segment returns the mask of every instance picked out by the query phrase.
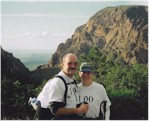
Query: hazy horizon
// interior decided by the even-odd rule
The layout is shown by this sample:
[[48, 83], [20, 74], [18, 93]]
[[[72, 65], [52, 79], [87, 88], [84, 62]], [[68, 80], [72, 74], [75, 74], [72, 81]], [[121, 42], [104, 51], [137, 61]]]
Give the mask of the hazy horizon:
[[34, 50], [18, 49], [7, 49], [9, 50], [4, 50], [6, 51], [13, 54], [14, 57], [19, 59], [27, 68], [31, 71], [35, 70], [38, 66], [46, 64], [48, 64], [48, 63], [51, 58], [51, 57], [55, 50]]
[[56, 50], [58, 46], [60, 43], [64, 43], [69, 37], [70, 39], [73, 33], [74, 33], [76, 28], [86, 23], [89, 19], [92, 16], [101, 9], [112, 6], [127, 5], [147, 5], [148, 7], [148, 0], [143, 0], [139, 1], [135, 0], [129, 1], [130, 0], [122, 1], [123, 0], [117, 1], [102, 1], [98, 0], [94, 1], [87, 0], [77, 1], [65, 1], [61, 0], [57, 1], [35, 1], [34, 0], [30, 1], [22, 1], [24, 0], [16, 1], [10, 0], [8, 1], [1, 1], [1, 38], [2, 47], [4, 50], [15, 49], [40, 50], [52, 50], [50, 49]]

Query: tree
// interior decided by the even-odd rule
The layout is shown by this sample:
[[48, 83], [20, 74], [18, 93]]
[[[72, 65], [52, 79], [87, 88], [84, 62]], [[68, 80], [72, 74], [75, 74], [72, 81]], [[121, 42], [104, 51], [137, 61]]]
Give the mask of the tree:
[[18, 80], [17, 81], [13, 81], [9, 79], [3, 77], [2, 79], [1, 90], [1, 97], [2, 95], [1, 104], [1, 109], [2, 113], [1, 115], [1, 119], [27, 119], [27, 117], [32, 118], [33, 116], [33, 112], [31, 108], [29, 107], [28, 102], [29, 97], [34, 95], [34, 85], [31, 83], [26, 82], [22, 82]]

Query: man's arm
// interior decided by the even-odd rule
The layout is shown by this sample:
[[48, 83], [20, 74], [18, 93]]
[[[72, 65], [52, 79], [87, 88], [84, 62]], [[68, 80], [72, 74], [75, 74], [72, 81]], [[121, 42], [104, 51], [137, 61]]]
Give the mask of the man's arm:
[[64, 115], [77, 114], [83, 114], [87, 112], [88, 110], [88, 104], [81, 104], [81, 106], [77, 108], [59, 108], [55, 113], [56, 117], [58, 115]]

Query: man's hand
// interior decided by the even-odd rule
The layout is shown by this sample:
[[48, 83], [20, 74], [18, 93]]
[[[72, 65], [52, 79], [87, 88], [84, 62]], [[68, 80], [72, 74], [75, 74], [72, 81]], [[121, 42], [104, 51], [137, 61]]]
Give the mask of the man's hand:
[[77, 108], [77, 114], [83, 114], [87, 112], [89, 108], [89, 105], [87, 104], [81, 104], [80, 107]]

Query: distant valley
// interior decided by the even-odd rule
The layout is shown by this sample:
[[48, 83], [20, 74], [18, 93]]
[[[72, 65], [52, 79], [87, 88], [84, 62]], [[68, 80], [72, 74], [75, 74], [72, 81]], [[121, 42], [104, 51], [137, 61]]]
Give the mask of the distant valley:
[[6, 50], [14, 55], [13, 56], [21, 60], [22, 63], [31, 71], [35, 70], [39, 65], [47, 64], [50, 59], [52, 55], [55, 51], [56, 50], [25, 50], [15, 49], [17, 50], [13, 49], [8, 49], [10, 50]]

